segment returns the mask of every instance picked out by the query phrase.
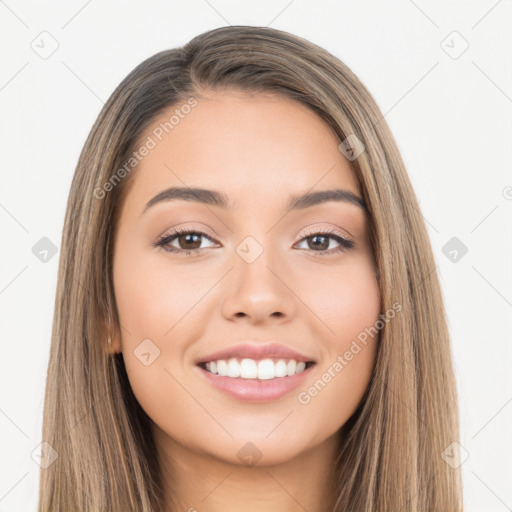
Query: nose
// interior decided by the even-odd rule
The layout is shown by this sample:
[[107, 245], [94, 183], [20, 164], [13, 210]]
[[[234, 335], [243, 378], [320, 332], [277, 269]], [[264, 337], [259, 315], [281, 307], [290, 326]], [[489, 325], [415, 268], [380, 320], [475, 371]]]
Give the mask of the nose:
[[292, 319], [297, 309], [296, 297], [291, 288], [292, 284], [284, 271], [270, 261], [265, 250], [255, 261], [249, 263], [240, 258], [235, 261], [235, 265], [227, 278], [227, 286], [222, 303], [222, 313], [225, 318], [231, 321], [238, 321], [242, 319], [252, 324], [259, 324], [273, 321], [283, 323]]

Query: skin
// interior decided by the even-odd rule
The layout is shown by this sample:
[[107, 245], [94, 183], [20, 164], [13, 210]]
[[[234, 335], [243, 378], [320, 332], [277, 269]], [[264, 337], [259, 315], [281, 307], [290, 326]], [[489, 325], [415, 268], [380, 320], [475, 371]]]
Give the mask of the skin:
[[[114, 335], [112, 351], [122, 351], [134, 395], [153, 422], [154, 437], [167, 486], [166, 499], [171, 508], [171, 497], [180, 510], [217, 511], [264, 511], [272, 504], [272, 511], [326, 511], [334, 494], [334, 464], [339, 442], [339, 430], [356, 410], [368, 385], [375, 360], [377, 339], [371, 341], [307, 404], [299, 403], [297, 393], [308, 389], [350, 346], [359, 334], [378, 320], [380, 299], [373, 253], [369, 241], [367, 220], [362, 209], [348, 202], [331, 201], [301, 210], [285, 212], [289, 195], [335, 188], [346, 189], [361, 197], [361, 190], [348, 161], [338, 149], [339, 140], [326, 123], [304, 105], [282, 96], [226, 90], [204, 92], [196, 107], [138, 164], [134, 183], [124, 202], [115, 238], [114, 289], [122, 329]], [[282, 398], [261, 404], [249, 403], [225, 395], [202, 378], [194, 362], [200, 357], [247, 340], [279, 342], [314, 358], [317, 363], [303, 385]], [[201, 187], [225, 192], [234, 203], [233, 210], [182, 200], [160, 202], [142, 213], [148, 201], [169, 186]], [[175, 227], [199, 229], [209, 235], [193, 242], [177, 238], [169, 244], [183, 252], [173, 254], [151, 244], [163, 235], [170, 234]], [[334, 252], [341, 244], [328, 237], [319, 250], [312, 242], [312, 233], [332, 230], [357, 244], [350, 250]], [[235, 250], [250, 235], [264, 248], [260, 256], [249, 265]], [[143, 339], [150, 339], [161, 354], [148, 366], [133, 354]], [[254, 467], [247, 466], [236, 454], [250, 441], [262, 455]], [[174, 105], [147, 129], [142, 141], [176, 109]], [[199, 254], [185, 255], [184, 249], [200, 247]]]

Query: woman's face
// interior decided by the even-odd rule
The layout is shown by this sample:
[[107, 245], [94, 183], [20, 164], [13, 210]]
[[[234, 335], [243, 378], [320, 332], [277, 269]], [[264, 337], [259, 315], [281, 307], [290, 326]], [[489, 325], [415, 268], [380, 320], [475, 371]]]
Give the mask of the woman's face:
[[[236, 91], [210, 92], [192, 108], [183, 108], [170, 126], [169, 119], [179, 105], [168, 110], [150, 126], [140, 141], [148, 147], [134, 172], [135, 179], [123, 205], [115, 241], [114, 268], [115, 295], [122, 328], [113, 343], [122, 353], [134, 395], [154, 423], [154, 432], [161, 444], [185, 449], [237, 464], [284, 462], [331, 439], [354, 412], [367, 387], [375, 360], [377, 338], [368, 337], [365, 345], [357, 337], [378, 320], [380, 297], [364, 211], [349, 195], [362, 196], [348, 161], [338, 148], [339, 141], [325, 122], [302, 104], [276, 95], [250, 95]], [[290, 209], [292, 198], [334, 190], [346, 191], [333, 200], [321, 201], [301, 199]], [[177, 229], [190, 233], [172, 237]], [[160, 195], [173, 187], [180, 190]]]

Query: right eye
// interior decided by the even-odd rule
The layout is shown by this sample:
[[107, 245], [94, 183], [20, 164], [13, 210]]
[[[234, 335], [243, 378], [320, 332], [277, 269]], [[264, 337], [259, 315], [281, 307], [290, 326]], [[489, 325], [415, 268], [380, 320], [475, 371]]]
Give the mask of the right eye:
[[[180, 253], [184, 253], [187, 255], [201, 251], [201, 239], [202, 237], [212, 241], [212, 240], [206, 233], [192, 229], [181, 229], [179, 228], [169, 234], [167, 234], [157, 240], [152, 246], [159, 247], [168, 252]], [[177, 247], [170, 245], [173, 241], [177, 241], [179, 245], [183, 245], [185, 247]], [[186, 247], [188, 243], [190, 247]]]

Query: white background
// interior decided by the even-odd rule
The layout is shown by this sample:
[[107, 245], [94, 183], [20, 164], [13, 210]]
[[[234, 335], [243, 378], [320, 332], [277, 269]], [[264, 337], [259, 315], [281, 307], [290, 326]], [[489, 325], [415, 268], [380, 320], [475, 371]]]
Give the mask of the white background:
[[[361, 79], [378, 102], [398, 142], [420, 202], [436, 256], [448, 312], [461, 405], [462, 444], [470, 457], [462, 464], [467, 512], [502, 512], [512, 509], [512, 391], [511, 379], [512, 289], [512, 115], [512, 8], [510, 0], [458, 2], [411, 0], [352, 2], [286, 0], [242, 3], [216, 0], [129, 2], [72, 1], [62, 2], [20, 2], [0, 0], [0, 37], [3, 58], [0, 71], [1, 157], [0, 219], [2, 232], [0, 275], [1, 346], [0, 371], [0, 512], [36, 510], [40, 469], [30, 456], [41, 441], [43, 398], [49, 351], [59, 252], [45, 264], [35, 257], [31, 248], [44, 236], [59, 247], [68, 192], [77, 159], [89, 131], [104, 102], [131, 69], [156, 52], [184, 44], [199, 33], [229, 24], [270, 26], [302, 36], [323, 47], [345, 62]], [[454, 263], [443, 254], [442, 247], [455, 235], [468, 247], [468, 253]], [[58, 43], [58, 50], [44, 60], [32, 48], [46, 30]], [[454, 59], [464, 43], [454, 30], [470, 44], [466, 51]]]

